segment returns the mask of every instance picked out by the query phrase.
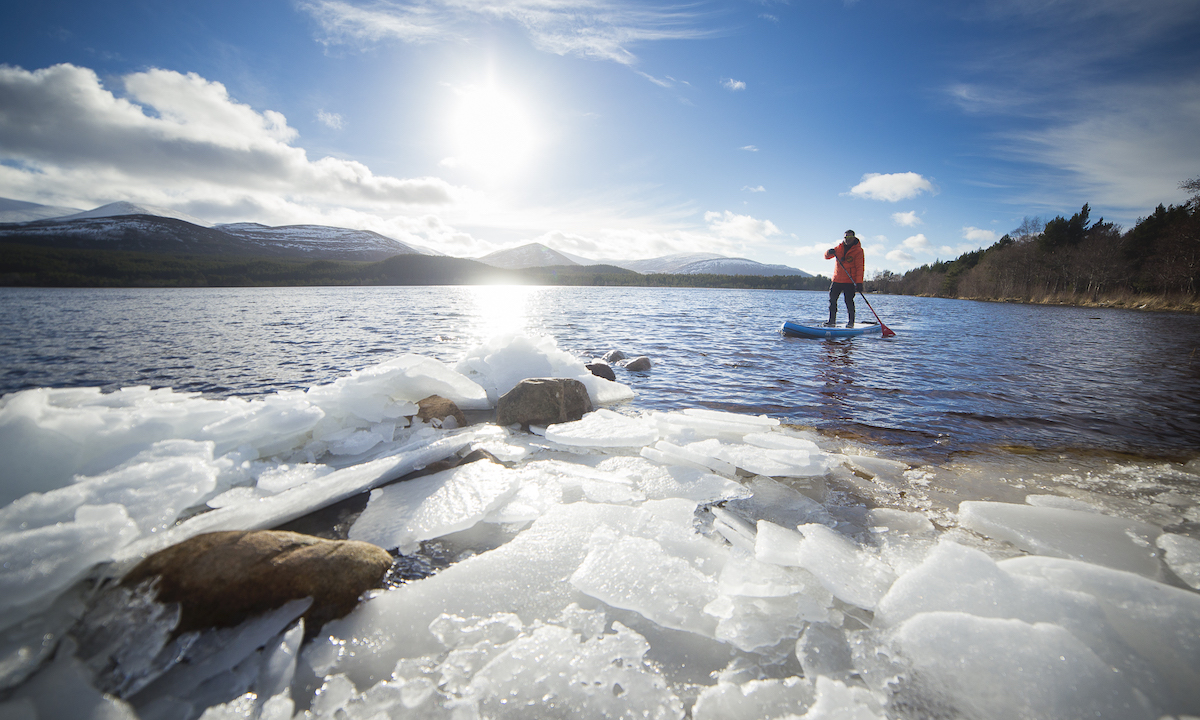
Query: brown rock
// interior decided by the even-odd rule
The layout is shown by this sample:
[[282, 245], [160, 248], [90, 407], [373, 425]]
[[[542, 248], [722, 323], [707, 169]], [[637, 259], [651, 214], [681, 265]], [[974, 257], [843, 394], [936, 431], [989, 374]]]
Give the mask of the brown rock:
[[[418, 402], [419, 410], [417, 417], [425, 422], [433, 424], [438, 427], [464, 427], [468, 424], [463, 413], [453, 401], [437, 395], [432, 395]], [[454, 417], [455, 424], [446, 424], [446, 418]]]
[[593, 408], [585, 385], [578, 380], [567, 378], [534, 378], [523, 380], [498, 400], [497, 407], [497, 424], [502, 425], [520, 424], [526, 428], [531, 424], [541, 426], [578, 420], [586, 413], [591, 412]]
[[379, 587], [393, 560], [386, 550], [365, 542], [326, 540], [296, 533], [275, 531], [227, 531], [199, 535], [152, 555], [133, 568], [121, 581], [129, 588], [158, 575], [158, 602], [180, 603], [182, 616], [176, 633], [215, 627], [232, 627], [253, 616], [279, 607], [291, 600], [312, 597], [314, 602], [304, 616], [310, 634], [326, 622], [349, 613], [366, 590]]
[[615, 374], [611, 366], [605, 362], [595, 362], [584, 365], [593, 375], [612, 381], [616, 380]]

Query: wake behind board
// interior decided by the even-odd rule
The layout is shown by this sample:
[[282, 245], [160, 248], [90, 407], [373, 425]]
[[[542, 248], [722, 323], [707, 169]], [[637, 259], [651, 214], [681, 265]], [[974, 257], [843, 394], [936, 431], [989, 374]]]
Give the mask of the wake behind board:
[[791, 337], [817, 338], [821, 339], [828, 338], [843, 338], [881, 332], [881, 325], [874, 323], [856, 324], [854, 328], [817, 326], [808, 326], [785, 320], [781, 328], [781, 334]]

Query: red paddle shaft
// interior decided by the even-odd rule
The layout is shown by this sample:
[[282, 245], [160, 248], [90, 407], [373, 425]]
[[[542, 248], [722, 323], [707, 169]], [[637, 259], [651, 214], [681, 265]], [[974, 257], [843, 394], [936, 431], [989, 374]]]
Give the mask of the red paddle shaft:
[[[891, 337], [897, 334], [886, 326], [879, 317], [864, 294], [860, 291], [859, 293], [868, 307], [875, 316], [881, 327], [881, 333], [882, 337]], [[850, 280], [853, 282], [853, 279], [848, 272], [842, 263], [841, 259], [837, 257], [835, 252], [834, 258], [838, 265]]]

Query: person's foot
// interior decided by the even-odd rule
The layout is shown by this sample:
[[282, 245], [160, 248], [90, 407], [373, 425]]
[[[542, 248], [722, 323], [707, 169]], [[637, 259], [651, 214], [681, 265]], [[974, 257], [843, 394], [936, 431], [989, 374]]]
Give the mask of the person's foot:
[[854, 322], [852, 321], [847, 322], [847, 323], [845, 327], [848, 328], [853, 328], [854, 326]]

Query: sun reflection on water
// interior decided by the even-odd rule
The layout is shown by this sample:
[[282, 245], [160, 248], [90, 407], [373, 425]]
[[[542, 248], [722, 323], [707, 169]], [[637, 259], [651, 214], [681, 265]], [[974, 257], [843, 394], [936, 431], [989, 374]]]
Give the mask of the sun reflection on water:
[[528, 329], [531, 303], [539, 288], [530, 286], [510, 285], [484, 285], [471, 288], [475, 312], [475, 335], [484, 338], [502, 334], [511, 334], [523, 332]]

